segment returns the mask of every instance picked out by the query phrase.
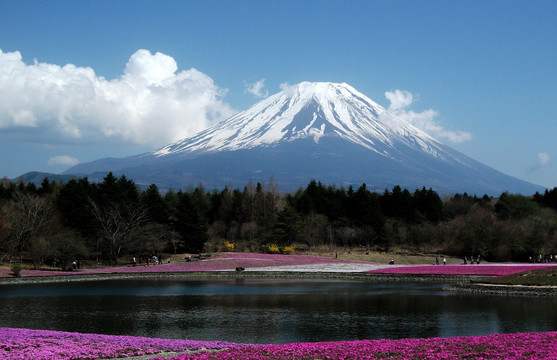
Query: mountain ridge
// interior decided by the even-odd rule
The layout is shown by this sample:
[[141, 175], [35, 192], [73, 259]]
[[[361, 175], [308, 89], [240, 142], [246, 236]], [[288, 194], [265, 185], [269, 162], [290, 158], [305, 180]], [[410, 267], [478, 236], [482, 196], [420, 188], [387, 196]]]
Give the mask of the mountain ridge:
[[545, 188], [503, 174], [460, 153], [435, 139], [423, 131], [400, 119], [348, 84], [303, 82], [297, 85], [290, 86], [243, 111], [194, 135], [150, 152], [124, 158], [101, 159], [76, 166], [63, 173], [85, 176], [111, 171], [117, 174], [124, 174], [140, 184], [153, 183], [163, 187], [179, 187], [201, 183], [207, 186], [222, 187], [228, 185], [243, 186], [250, 180], [265, 182], [272, 176], [283, 190], [295, 190], [313, 180], [344, 186], [367, 184], [368, 188], [385, 189], [397, 185], [408, 188], [430, 187], [442, 193], [467, 193], [498, 195], [505, 191], [532, 194]]

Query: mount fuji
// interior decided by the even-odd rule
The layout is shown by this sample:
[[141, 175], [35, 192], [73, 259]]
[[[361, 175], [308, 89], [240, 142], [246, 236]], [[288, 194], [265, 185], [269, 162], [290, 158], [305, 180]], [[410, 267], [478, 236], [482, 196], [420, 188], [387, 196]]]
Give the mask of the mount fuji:
[[283, 192], [306, 186], [310, 179], [337, 186], [360, 185], [366, 182], [367, 188], [381, 191], [399, 185], [412, 191], [425, 186], [443, 194], [460, 193], [498, 195], [505, 191], [530, 195], [545, 188], [503, 174], [464, 155], [441, 143], [421, 130], [396, 117], [348, 84], [303, 82], [286, 88], [228, 119], [194, 135], [151, 152], [124, 158], [106, 158], [78, 165], [66, 171], [64, 175], [87, 176], [93, 181], [101, 180], [109, 170], [116, 175], [124, 174], [140, 185], [156, 184], [163, 189], [202, 184], [206, 187], [222, 188], [227, 185], [243, 188], [251, 178], [254, 182], [267, 182], [272, 177]]

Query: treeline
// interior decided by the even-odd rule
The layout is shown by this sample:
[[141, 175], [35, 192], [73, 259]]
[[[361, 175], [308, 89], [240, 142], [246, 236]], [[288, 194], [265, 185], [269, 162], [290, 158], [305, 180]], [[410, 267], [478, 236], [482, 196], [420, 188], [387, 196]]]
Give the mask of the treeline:
[[398, 186], [380, 193], [367, 190], [365, 183], [358, 188], [328, 186], [314, 180], [294, 193], [281, 194], [273, 179], [267, 184], [249, 182], [243, 189], [226, 188], [208, 191], [201, 186], [178, 191], [170, 190], [162, 194], [154, 184], [142, 191], [132, 180], [109, 173], [100, 183], [90, 183], [87, 178], [75, 179], [63, 184], [44, 179], [38, 187], [33, 184], [13, 183], [5, 179], [0, 184], [0, 262], [30, 260], [36, 267], [55, 264], [65, 269], [76, 259], [93, 259], [100, 263], [115, 264], [122, 258], [160, 256], [168, 254], [226, 250], [245, 251], [283, 251], [295, 245], [310, 249], [317, 246], [370, 250], [386, 250], [393, 249], [467, 257], [471, 256], [498, 261], [535, 259], [541, 254], [557, 254], [557, 188], [530, 197], [504, 193], [497, 198], [471, 196], [464, 193], [442, 198], [434, 190], [423, 188], [411, 192]]

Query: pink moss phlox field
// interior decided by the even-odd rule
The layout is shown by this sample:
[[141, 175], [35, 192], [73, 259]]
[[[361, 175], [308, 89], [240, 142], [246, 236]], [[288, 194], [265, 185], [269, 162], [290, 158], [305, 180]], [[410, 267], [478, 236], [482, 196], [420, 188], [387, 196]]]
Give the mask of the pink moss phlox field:
[[[251, 268], [274, 266], [281, 266], [334, 263], [349, 263], [349, 261], [345, 261], [332, 258], [304, 255], [290, 255], [268, 254], [246, 253], [223, 253], [214, 255], [207, 259], [200, 261], [183, 262], [157, 265], [144, 265], [131, 266], [127, 265], [119, 267], [92, 269], [82, 269], [68, 272], [56, 271], [30, 270], [21, 270], [21, 277], [42, 276], [71, 275], [85, 275], [109, 273], [150, 273], [173, 272], [194, 272], [235, 270], [236, 267]], [[7, 269], [0, 273], [0, 277], [4, 277], [11, 276], [11, 271]]]
[[0, 278], [3, 277], [7, 277], [11, 276], [12, 272], [10, 269], [6, 268], [0, 267]]
[[180, 352], [189, 350], [229, 348], [237, 345], [224, 342], [210, 342], [182, 340], [157, 339], [140, 337], [100, 335], [53, 331], [9, 328], [0, 328], [0, 359], [7, 360], [41, 360], [92, 359], [126, 357], [161, 353], [167, 351], [175, 351]]
[[216, 352], [203, 352], [179, 355], [171, 358], [173, 360], [262, 360], [283, 359], [298, 360], [321, 359], [337, 360], [362, 359], [407, 359], [420, 360], [465, 359], [557, 359], [557, 332], [545, 332], [543, 333], [526, 333], [447, 338], [410, 339], [390, 340], [372, 340], [308, 343], [297, 343], [281, 345], [252, 345], [227, 349]]
[[[352, 359], [412, 359], [417, 360], [462, 359], [557, 359], [557, 332], [522, 333], [448, 338], [407, 339], [393, 340], [369, 340], [305, 343], [295, 343], [280, 345], [244, 345], [220, 342], [156, 339], [140, 337], [101, 335], [26, 329], [0, 328], [0, 358], [6, 360], [95, 359], [153, 355], [152, 359], [161, 359], [156, 354], [163, 352], [181, 352], [189, 350], [203, 350], [199, 352], [182, 354], [171, 358], [173, 360], [207, 360], [211, 359], [236, 360], [256, 360], [289, 359], [295, 360], [316, 359], [345, 360]], [[204, 349], [212, 349], [218, 351], [204, 351]]]
[[396, 274], [424, 274], [447, 275], [475, 275], [498, 276], [511, 275], [517, 273], [538, 269], [548, 269], [555, 265], [546, 264], [528, 265], [500, 265], [496, 264], [484, 265], [433, 265], [403, 266], [399, 267], [378, 269], [369, 271], [369, 273]]

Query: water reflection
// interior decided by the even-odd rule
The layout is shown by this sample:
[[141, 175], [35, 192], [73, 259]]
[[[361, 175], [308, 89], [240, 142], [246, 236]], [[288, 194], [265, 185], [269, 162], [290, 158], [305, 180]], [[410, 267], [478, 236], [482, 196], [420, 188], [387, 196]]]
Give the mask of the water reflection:
[[438, 284], [417, 284], [298, 280], [275, 281], [240, 279], [242, 280], [194, 281], [131, 280], [24, 286], [8, 286], [0, 288], [0, 326], [21, 327], [110, 334], [121, 334], [168, 338], [184, 338], [200, 340], [220, 340], [250, 343], [281, 343], [299, 341], [327, 341], [360, 339], [452, 336], [529, 331], [548, 331], [557, 329], [557, 301], [552, 298], [499, 297], [457, 294], [443, 291]]

